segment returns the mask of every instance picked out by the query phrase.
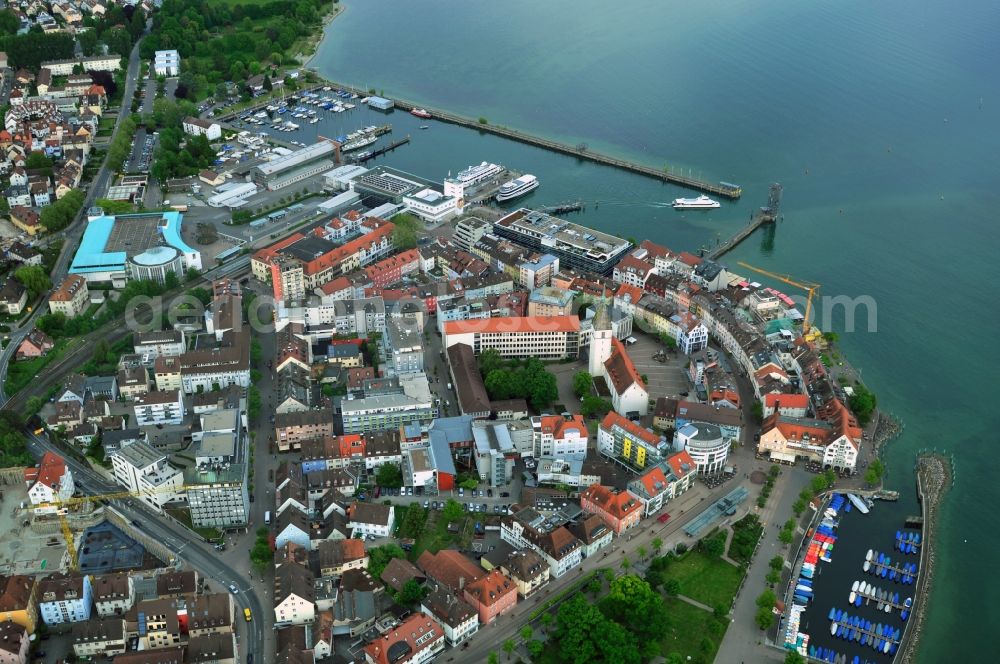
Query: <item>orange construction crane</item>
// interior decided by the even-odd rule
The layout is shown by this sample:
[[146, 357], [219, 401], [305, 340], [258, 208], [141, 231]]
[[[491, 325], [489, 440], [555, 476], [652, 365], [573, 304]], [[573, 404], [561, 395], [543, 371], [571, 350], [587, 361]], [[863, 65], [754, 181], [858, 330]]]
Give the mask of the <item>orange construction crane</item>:
[[811, 324], [810, 318], [811, 310], [811, 304], [814, 294], [820, 289], [820, 284], [807, 282], [799, 282], [792, 279], [787, 275], [777, 274], [751, 265], [741, 261], [737, 264], [745, 268], [766, 276], [776, 279], [786, 284], [805, 290], [807, 293], [807, 299], [806, 308], [803, 326], [803, 330], [807, 332]]

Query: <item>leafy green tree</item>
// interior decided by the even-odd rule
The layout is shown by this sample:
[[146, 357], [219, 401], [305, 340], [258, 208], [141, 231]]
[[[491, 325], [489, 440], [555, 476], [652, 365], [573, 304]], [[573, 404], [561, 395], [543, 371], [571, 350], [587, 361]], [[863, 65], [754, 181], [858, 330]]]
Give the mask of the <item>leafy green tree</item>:
[[479, 357], [479, 366], [481, 374], [484, 378], [492, 372], [496, 370], [500, 370], [504, 368], [505, 363], [498, 350], [492, 348], [483, 351]]
[[502, 649], [507, 656], [508, 661], [509, 660], [516, 646], [513, 640], [507, 638], [502, 645]]
[[784, 560], [785, 560], [783, 556], [774, 556], [769, 562], [769, 569], [776, 570], [780, 571], [784, 566]]
[[779, 533], [778, 537], [779, 541], [786, 545], [790, 545], [794, 538], [793, 531], [784, 529], [782, 529]]
[[248, 418], [252, 421], [256, 421], [260, 414], [262, 409], [262, 399], [259, 390], [255, 385], [251, 385], [248, 391], [247, 400], [247, 412]]
[[543, 642], [534, 638], [533, 640], [527, 642], [527, 648], [532, 658], [535, 659], [539, 658], [544, 651], [545, 647]]
[[663, 584], [663, 588], [665, 593], [669, 596], [676, 596], [680, 593], [681, 587], [680, 582], [676, 579], [667, 579]]
[[725, 542], [726, 536], [724, 532], [720, 532], [716, 534], [701, 540], [699, 546], [705, 554], [713, 558], [717, 558], [721, 557], [725, 549]]
[[580, 410], [584, 417], [601, 419], [614, 408], [613, 403], [609, 400], [593, 395], [587, 395], [581, 404]]
[[874, 412], [877, 407], [877, 399], [875, 394], [862, 384], [859, 383], [853, 387], [853, 393], [848, 399], [848, 405], [857, 417], [860, 424], [864, 426], [869, 423]]
[[766, 589], [755, 599], [756, 606], [760, 608], [765, 608], [770, 610], [774, 607], [776, 599], [777, 599], [775, 594], [771, 589]]
[[497, 652], [490, 652], [488, 658], [488, 664], [498, 664], [498, 657], [496, 653]]
[[403, 480], [402, 473], [398, 464], [390, 463], [381, 464], [376, 472], [376, 482], [379, 486], [389, 488], [397, 488], [403, 486]]
[[401, 537], [417, 539], [422, 533], [427, 519], [427, 511], [423, 507], [416, 503], [411, 503], [407, 509], [400, 526], [399, 533]]
[[405, 606], [413, 606], [422, 600], [428, 594], [428, 589], [420, 585], [413, 579], [409, 579], [394, 596], [396, 603]]
[[766, 580], [768, 584], [774, 585], [780, 582], [781, 576], [780, 571], [776, 570], [770, 570], [766, 575]]
[[51, 280], [43, 267], [38, 265], [23, 266], [15, 270], [14, 277], [29, 291], [31, 299], [37, 297], [51, 288], [52, 284]]
[[390, 543], [379, 547], [374, 547], [368, 551], [369, 557], [368, 571], [373, 578], [379, 579], [385, 568], [393, 558], [406, 559], [406, 554], [398, 545]]
[[784, 662], [784, 664], [806, 664], [806, 659], [802, 655], [795, 651], [789, 651], [786, 655]]
[[519, 633], [522, 639], [526, 642], [531, 640], [534, 632], [530, 625], [526, 625], [522, 627]]
[[755, 617], [755, 622], [761, 630], [766, 630], [773, 626], [775, 618], [772, 608], [762, 607], [757, 610]]
[[579, 397], [583, 397], [589, 394], [592, 386], [593, 378], [589, 372], [585, 371], [580, 371], [574, 375], [573, 382], [573, 389], [575, 394]]
[[663, 545], [663, 540], [659, 537], [657, 537], [652, 540], [651, 545], [653, 549], [654, 554], [658, 554], [661, 549]]
[[462, 518], [464, 514], [464, 510], [461, 503], [453, 499], [448, 499], [445, 504], [442, 513], [442, 519], [447, 523], [456, 521]]

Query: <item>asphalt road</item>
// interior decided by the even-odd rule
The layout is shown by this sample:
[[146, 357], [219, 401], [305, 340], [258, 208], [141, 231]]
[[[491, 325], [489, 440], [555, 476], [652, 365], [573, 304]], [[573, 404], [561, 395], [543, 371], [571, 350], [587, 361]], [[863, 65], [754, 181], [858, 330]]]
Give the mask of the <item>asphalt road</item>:
[[[235, 593], [237, 641], [243, 655], [254, 653], [261, 657], [264, 652], [264, 608], [250, 579], [238, 572], [236, 566], [222, 558], [214, 548], [197, 540], [188, 529], [168, 519], [155, 515], [144, 507], [137, 507], [134, 501], [114, 500], [113, 507], [129, 520], [140, 524], [143, 530], [154, 535], [182, 562], [197, 570], [205, 577], [219, 586], [217, 590], [229, 592], [229, 585], [235, 585], [240, 591]], [[84, 483], [88, 492], [97, 494], [121, 491], [120, 487], [109, 483], [88, 467], [68, 456], [63, 455], [77, 483]], [[45, 439], [31, 434], [28, 443], [29, 450], [38, 458], [48, 451], [62, 454], [60, 450]], [[249, 608], [257, 619], [248, 624], [241, 618], [245, 608]]]

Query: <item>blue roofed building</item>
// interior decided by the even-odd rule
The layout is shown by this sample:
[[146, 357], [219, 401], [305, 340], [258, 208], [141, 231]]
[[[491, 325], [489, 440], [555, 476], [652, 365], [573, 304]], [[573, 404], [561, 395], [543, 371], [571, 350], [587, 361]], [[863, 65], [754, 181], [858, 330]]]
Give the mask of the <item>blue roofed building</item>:
[[95, 207], [88, 216], [88, 223], [69, 270], [70, 274], [79, 274], [91, 282], [113, 282], [121, 284], [130, 279], [152, 279], [162, 283], [170, 272], [180, 273], [190, 268], [202, 269], [201, 253], [184, 242], [181, 233], [183, 215], [176, 211], [154, 212], [123, 215], [107, 215]]

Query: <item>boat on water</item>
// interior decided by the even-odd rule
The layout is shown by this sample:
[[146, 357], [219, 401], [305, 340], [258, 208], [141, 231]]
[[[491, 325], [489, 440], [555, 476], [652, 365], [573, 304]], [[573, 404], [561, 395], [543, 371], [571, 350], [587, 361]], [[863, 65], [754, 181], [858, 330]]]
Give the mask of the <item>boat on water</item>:
[[362, 151], [357, 154], [356, 157], [359, 160], [364, 160], [369, 158], [373, 155], [372, 151]]
[[362, 148], [372, 144], [378, 140], [378, 136], [366, 135], [348, 141], [341, 146], [341, 151], [346, 152]]
[[832, 636], [836, 636], [838, 630], [842, 627], [836, 622], [832, 622], [831, 624], [831, 628], [830, 632]]
[[865, 572], [869, 572], [871, 568], [871, 564], [872, 564], [870, 560], [866, 560], [863, 565], [863, 571]]
[[424, 130], [429, 129], [429, 125], [420, 125], [419, 129]]
[[409, 112], [413, 115], [425, 119], [429, 119], [433, 116], [427, 110], [420, 108], [414, 108]]
[[847, 494], [848, 498], [855, 508], [863, 514], [869, 514], [869, 507], [862, 498], [852, 493]]
[[866, 555], [866, 560], [872, 560], [874, 553], [872, 549], [869, 549]]
[[858, 598], [857, 593], [856, 591], [851, 591], [849, 594], [849, 603], [853, 605], [855, 605], [856, 602]]
[[539, 186], [539, 182], [535, 176], [530, 174], [526, 174], [502, 185], [496, 195], [496, 201], [502, 202], [514, 199], [524, 195], [535, 189]]
[[505, 170], [501, 165], [491, 163], [484, 161], [478, 165], [471, 166], [458, 172], [456, 179], [460, 182], [467, 185], [474, 185], [499, 175]]
[[713, 209], [721, 207], [720, 203], [704, 195], [694, 198], [681, 198], [675, 199], [672, 204], [673, 209]]

